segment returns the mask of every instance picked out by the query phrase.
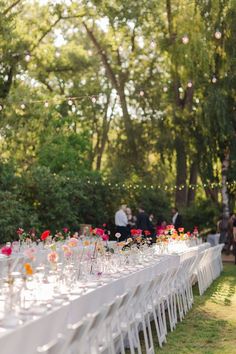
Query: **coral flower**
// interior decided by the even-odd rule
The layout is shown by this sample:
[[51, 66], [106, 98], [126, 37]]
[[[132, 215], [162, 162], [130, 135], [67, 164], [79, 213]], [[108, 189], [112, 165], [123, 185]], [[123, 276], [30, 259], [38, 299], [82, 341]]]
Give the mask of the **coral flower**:
[[44, 231], [41, 235], [41, 239], [42, 241], [46, 240], [49, 236], [50, 234], [50, 230], [48, 230]]
[[51, 263], [56, 263], [58, 260], [58, 255], [56, 251], [53, 251], [49, 253], [47, 257], [48, 261]]
[[78, 243], [78, 239], [73, 237], [72, 236], [69, 240], [68, 245], [71, 247], [76, 247]]

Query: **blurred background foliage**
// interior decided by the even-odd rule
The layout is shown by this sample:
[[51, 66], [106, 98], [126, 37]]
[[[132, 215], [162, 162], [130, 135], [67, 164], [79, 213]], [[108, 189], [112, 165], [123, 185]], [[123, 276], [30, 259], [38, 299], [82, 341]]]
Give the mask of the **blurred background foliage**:
[[[158, 220], [162, 219], [171, 220], [170, 211], [172, 205], [176, 204], [183, 215], [186, 228], [191, 229], [197, 224], [202, 230], [213, 228], [220, 214], [234, 210], [236, 188], [231, 184], [236, 178], [236, 147], [235, 143], [236, 119], [235, 91], [236, 87], [236, 46], [236, 2], [232, 0], [159, 0], [128, 1], [120, 0], [63, 1], [57, 0], [2, 0], [0, 7], [0, 243], [13, 238], [18, 227], [55, 230], [66, 226], [76, 231], [82, 222], [100, 226], [106, 222], [113, 231], [114, 214], [121, 203], [127, 203], [135, 214], [140, 204]], [[189, 185], [202, 187], [192, 189]]]

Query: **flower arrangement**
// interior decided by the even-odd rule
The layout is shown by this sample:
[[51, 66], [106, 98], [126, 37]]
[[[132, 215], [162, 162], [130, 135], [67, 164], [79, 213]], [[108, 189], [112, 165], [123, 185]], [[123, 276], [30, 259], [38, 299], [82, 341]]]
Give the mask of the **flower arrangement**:
[[16, 232], [18, 236], [20, 241], [22, 241], [30, 243], [36, 239], [36, 230], [33, 228], [28, 231], [28, 232], [26, 231], [22, 228], [18, 228], [18, 230]]
[[177, 230], [175, 228], [173, 225], [167, 225], [166, 229], [161, 232], [160, 234], [156, 236], [156, 242], [159, 243], [169, 243], [171, 240], [176, 241], [184, 241], [190, 239], [199, 237], [198, 229], [199, 228], [195, 227], [193, 232], [192, 233], [188, 232], [185, 232], [184, 228], [182, 227]]

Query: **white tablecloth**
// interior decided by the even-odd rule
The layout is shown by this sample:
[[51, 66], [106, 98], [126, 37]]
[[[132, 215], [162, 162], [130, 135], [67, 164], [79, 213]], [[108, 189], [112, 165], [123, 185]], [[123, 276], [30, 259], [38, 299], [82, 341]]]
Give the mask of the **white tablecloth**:
[[111, 302], [116, 296], [124, 293], [134, 286], [138, 284], [152, 279], [156, 276], [172, 266], [177, 268], [181, 257], [177, 255], [165, 255], [157, 258], [154, 264], [148, 265], [144, 268], [137, 270], [130, 274], [121, 277], [108, 283], [79, 296], [70, 297], [72, 298], [62, 306], [47, 313], [38, 318], [34, 318], [25, 324], [13, 330], [6, 330], [0, 327], [0, 354], [35, 354], [37, 347], [45, 344], [56, 337], [58, 333], [63, 333], [67, 325], [74, 323], [83, 318], [86, 314], [94, 312], [100, 308], [103, 304]]

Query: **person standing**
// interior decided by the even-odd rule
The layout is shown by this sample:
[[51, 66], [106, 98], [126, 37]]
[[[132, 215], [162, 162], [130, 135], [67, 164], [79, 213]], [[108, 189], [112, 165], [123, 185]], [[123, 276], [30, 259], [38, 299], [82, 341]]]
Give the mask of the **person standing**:
[[227, 246], [226, 253], [229, 254], [230, 254], [231, 248], [233, 245], [234, 236], [233, 235], [233, 227], [235, 219], [235, 215], [233, 212], [230, 216], [228, 223], [227, 240]]
[[135, 227], [136, 223], [136, 217], [132, 215], [132, 211], [131, 208], [127, 207], [126, 210], [126, 212], [128, 220], [128, 226], [129, 230]]
[[128, 236], [128, 226], [127, 228], [128, 223], [128, 219], [126, 213], [127, 206], [123, 204], [124, 205], [121, 205], [119, 210], [115, 213], [115, 218], [116, 232], [121, 234], [119, 241], [125, 241]]
[[150, 226], [150, 222], [148, 214], [145, 211], [143, 207], [139, 207], [138, 211], [137, 220], [137, 228], [142, 230], [143, 231], [149, 230]]
[[235, 266], [236, 264], [236, 218], [233, 223], [233, 239], [234, 237], [233, 242], [233, 251], [235, 258]]
[[224, 243], [225, 245], [223, 249], [225, 251], [227, 247], [226, 245], [227, 241], [228, 229], [228, 218], [223, 215], [217, 226], [218, 226], [220, 235], [220, 237], [219, 244]]
[[175, 207], [173, 208], [172, 209], [172, 223], [177, 231], [178, 231], [179, 228], [183, 227], [182, 216], [179, 214], [178, 209], [179, 208]]

